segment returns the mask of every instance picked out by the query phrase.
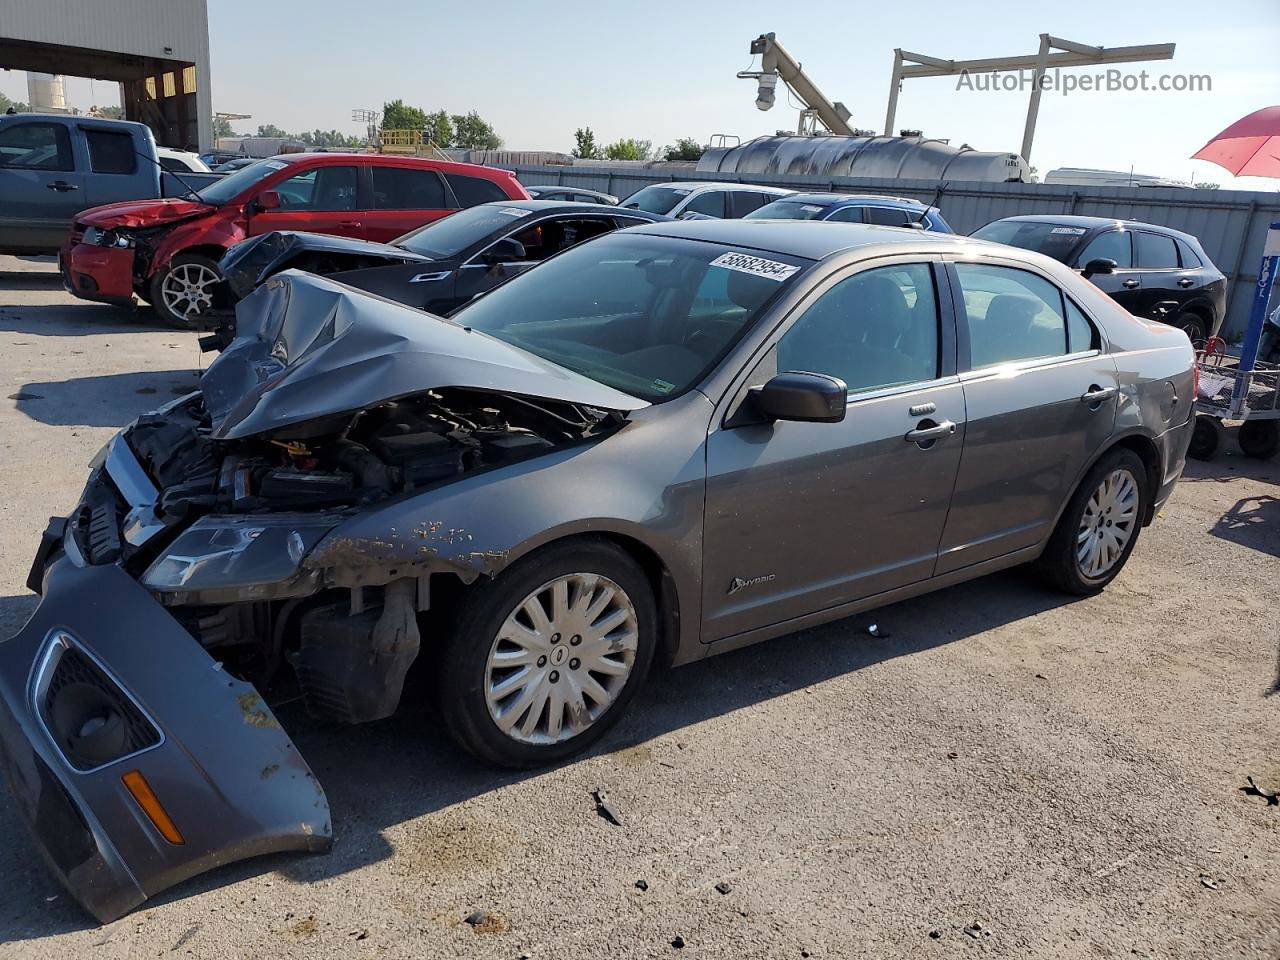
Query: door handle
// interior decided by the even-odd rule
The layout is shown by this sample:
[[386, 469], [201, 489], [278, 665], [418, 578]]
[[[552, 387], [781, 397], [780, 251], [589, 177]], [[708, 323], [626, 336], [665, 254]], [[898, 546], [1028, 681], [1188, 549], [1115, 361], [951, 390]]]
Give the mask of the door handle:
[[1178, 287], [1186, 288], [1192, 286], [1195, 282], [1193, 278], [1184, 277], [1177, 280]]
[[1101, 403], [1115, 396], [1118, 392], [1118, 388], [1114, 386], [1102, 387], [1095, 386], [1093, 386], [1080, 397], [1081, 402], [1092, 405]]
[[351, 227], [358, 228], [362, 226], [362, 221], [340, 221], [336, 226], [343, 227]]
[[905, 434], [904, 439], [909, 442], [918, 443], [923, 443], [936, 440], [954, 434], [956, 430], [956, 424], [948, 419], [939, 423], [914, 429]]
[[55, 191], [64, 192], [73, 191], [79, 189], [78, 185], [68, 183], [63, 180], [58, 180], [47, 184], [47, 188]]
[[1131, 278], [1123, 281], [1121, 285], [1127, 289], [1132, 289], [1137, 288], [1140, 284], [1139, 280]]

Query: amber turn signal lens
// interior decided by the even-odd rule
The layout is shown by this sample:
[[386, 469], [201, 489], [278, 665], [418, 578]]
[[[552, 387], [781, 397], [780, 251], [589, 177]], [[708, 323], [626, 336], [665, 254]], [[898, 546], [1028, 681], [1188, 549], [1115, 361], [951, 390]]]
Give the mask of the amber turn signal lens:
[[163, 837], [172, 844], [183, 845], [185, 841], [182, 835], [156, 796], [154, 792], [140, 771], [135, 770], [125, 773], [122, 777], [122, 781], [139, 806]]

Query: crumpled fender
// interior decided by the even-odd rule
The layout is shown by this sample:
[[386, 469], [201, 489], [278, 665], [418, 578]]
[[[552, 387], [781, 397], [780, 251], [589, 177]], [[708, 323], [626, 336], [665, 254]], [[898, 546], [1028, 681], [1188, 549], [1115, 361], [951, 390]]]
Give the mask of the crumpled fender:
[[180, 222], [154, 239], [147, 280], [152, 277], [178, 254], [192, 247], [217, 247], [225, 251], [247, 237], [248, 220], [242, 207], [218, 207], [211, 210], [209, 216], [200, 216]]
[[[613, 434], [552, 450], [538, 457], [492, 470], [467, 474], [436, 489], [365, 511], [330, 531], [303, 560], [303, 566], [320, 570], [336, 586], [354, 586], [435, 571], [454, 572], [466, 580], [497, 575], [525, 554], [555, 540], [579, 534], [612, 534], [637, 541], [656, 554], [670, 575], [677, 595], [682, 630], [695, 637], [700, 623], [702, 546], [700, 530], [705, 488], [705, 437], [713, 406], [696, 390], [662, 405], [660, 416], [654, 408], [637, 409]], [[654, 459], [653, 449], [668, 449], [673, 455]], [[653, 491], [668, 491], [656, 501]]]

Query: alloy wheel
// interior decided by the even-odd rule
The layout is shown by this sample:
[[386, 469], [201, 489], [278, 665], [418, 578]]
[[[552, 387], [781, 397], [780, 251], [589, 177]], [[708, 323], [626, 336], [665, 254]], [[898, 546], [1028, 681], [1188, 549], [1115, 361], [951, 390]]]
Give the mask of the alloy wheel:
[[637, 615], [632, 601], [617, 583], [597, 574], [576, 573], [559, 576], [529, 593], [506, 618], [492, 644], [485, 668], [485, 695], [490, 716], [505, 735], [524, 744], [560, 743], [584, 731], [608, 710], [626, 685], [634, 666], [639, 637]]
[[165, 277], [161, 290], [165, 306], [175, 315], [181, 317], [200, 316], [212, 306], [213, 293], [215, 286], [221, 279], [215, 271], [201, 263], [181, 263], [171, 268]]
[[1086, 578], [1097, 579], [1108, 573], [1120, 559], [1133, 536], [1138, 522], [1139, 488], [1134, 476], [1126, 469], [1117, 469], [1107, 474], [1087, 502], [1078, 530], [1076, 560], [1080, 571]]

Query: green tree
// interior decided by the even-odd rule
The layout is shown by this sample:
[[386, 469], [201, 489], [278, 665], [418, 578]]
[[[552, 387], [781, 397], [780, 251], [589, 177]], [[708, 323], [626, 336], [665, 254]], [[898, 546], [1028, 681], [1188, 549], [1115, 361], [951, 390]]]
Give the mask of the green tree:
[[428, 133], [431, 143], [437, 147], [443, 148], [452, 146], [454, 141], [454, 129], [448, 113], [442, 109], [426, 116], [425, 128]]
[[95, 105], [90, 107], [89, 115], [101, 117], [107, 119], [123, 119], [124, 112], [122, 107], [109, 105], [99, 106]]
[[303, 132], [296, 138], [308, 146], [330, 149], [345, 149], [360, 146], [360, 139], [335, 130], [326, 131], [317, 129], [312, 131]]
[[664, 159], [668, 161], [698, 161], [706, 149], [691, 137], [678, 139], [675, 144], [664, 147], [662, 151]]
[[583, 159], [602, 159], [601, 151], [595, 140], [594, 133], [590, 127], [578, 128], [575, 132], [575, 146], [571, 153], [573, 157]]
[[4, 94], [0, 92], [0, 114], [7, 113], [10, 108], [13, 108], [15, 112], [27, 112], [30, 106], [24, 102], [12, 100]]
[[422, 109], [407, 105], [400, 98], [383, 104], [382, 129], [400, 129], [421, 130], [427, 127], [427, 115]]
[[617, 140], [605, 147], [605, 157], [610, 160], [639, 161], [652, 159], [652, 142], [648, 140], [641, 140], [633, 138]]
[[286, 131], [273, 124], [264, 124], [257, 127], [256, 136], [266, 138], [289, 138], [290, 136]]
[[227, 138], [235, 136], [230, 120], [224, 117], [219, 117], [215, 116], [213, 123], [213, 135], [215, 139]]
[[464, 115], [452, 115], [453, 132], [453, 145], [461, 148], [477, 150], [497, 150], [504, 144], [502, 138], [497, 135], [490, 124], [485, 121], [473, 110]]

